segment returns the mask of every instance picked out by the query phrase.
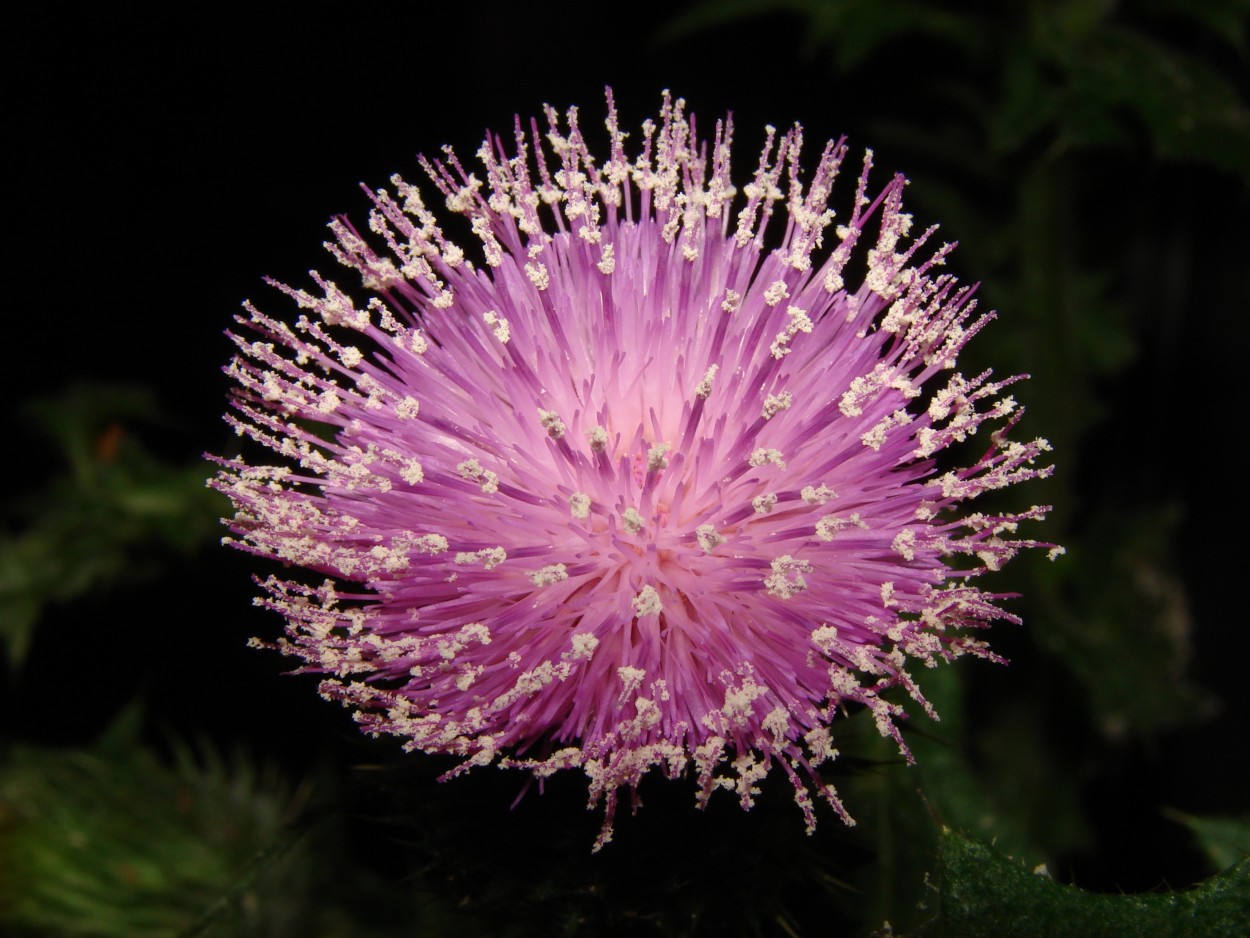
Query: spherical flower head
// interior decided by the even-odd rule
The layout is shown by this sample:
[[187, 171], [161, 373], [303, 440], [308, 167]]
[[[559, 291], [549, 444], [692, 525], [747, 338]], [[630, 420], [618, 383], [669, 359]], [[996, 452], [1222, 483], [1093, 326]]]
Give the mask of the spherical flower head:
[[[929, 709], [908, 668], [988, 652], [977, 631], [1005, 614], [973, 581], [1037, 542], [1016, 537], [1017, 525], [1046, 513], [1040, 506], [1012, 515], [961, 514], [959, 506], [980, 494], [1050, 472], [1036, 463], [1048, 444], [1007, 439], [1020, 411], [990, 372], [967, 378], [956, 369], [959, 352], [990, 318], [942, 266], [951, 246], [930, 247], [933, 228], [913, 238], [900, 175], [873, 190], [869, 152], [845, 206], [831, 197], [849, 150], [843, 141], [826, 144], [808, 182], [800, 167], [802, 130], [768, 131], [757, 169], [739, 195], [730, 178], [730, 120], [701, 142], [682, 102], [665, 95], [659, 122], [646, 121], [632, 159], [609, 91], [605, 162], [587, 148], [574, 110], [484, 141], [473, 173], [452, 153], [421, 164], [449, 212], [464, 217], [478, 244], [466, 250], [445, 234], [425, 192], [396, 176], [372, 197], [368, 236], [344, 219], [333, 221], [329, 253], [364, 280], [353, 292], [312, 271], [315, 292], [274, 284], [306, 311], [292, 326], [247, 304], [229, 373], [239, 383], [228, 422], [283, 458], [278, 466], [224, 459], [214, 484], [234, 501], [234, 545], [318, 574], [309, 581], [268, 578], [261, 602], [286, 617], [286, 637], [275, 646], [323, 676], [322, 695], [345, 703], [366, 732], [399, 736], [407, 749], [462, 757], [456, 771], [497, 763], [543, 776], [581, 768], [606, 819], [596, 848], [609, 839], [617, 798], [652, 770], [694, 777], [698, 804], [723, 787], [749, 808], [769, 770], [785, 772], [811, 829], [814, 789], [849, 824], [852, 820], [818, 768], [837, 754], [831, 729], [839, 709], [864, 706], [907, 755], [897, 722], [904, 710], [883, 694], [896, 686]], [[971, 466], [938, 473], [933, 457], [990, 425], [988, 448]]]

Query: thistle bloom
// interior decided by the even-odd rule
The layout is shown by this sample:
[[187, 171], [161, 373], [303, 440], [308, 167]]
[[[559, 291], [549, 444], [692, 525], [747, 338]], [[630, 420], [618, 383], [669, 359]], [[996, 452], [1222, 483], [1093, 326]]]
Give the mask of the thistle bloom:
[[[955, 370], [961, 350], [992, 316], [977, 314], [971, 290], [939, 270], [952, 246], [928, 247], [933, 228], [912, 239], [900, 175], [873, 191], [867, 153], [849, 204], [833, 209], [833, 184], [848, 154], [844, 141], [826, 144], [809, 182], [802, 181], [800, 126], [780, 136], [768, 127], [760, 163], [739, 197], [730, 179], [730, 120], [701, 142], [682, 102], [665, 96], [659, 123], [644, 122], [639, 155], [629, 158], [609, 91], [607, 161], [591, 156], [573, 108], [564, 122], [548, 107], [546, 134], [517, 120], [513, 144], [491, 135], [478, 151], [479, 177], [453, 154], [420, 163], [450, 212], [464, 217], [480, 244], [468, 252], [446, 235], [419, 189], [398, 177], [371, 195], [370, 236], [340, 217], [327, 250], [364, 279], [365, 303], [314, 270], [315, 292], [274, 284], [305, 310], [293, 327], [246, 304], [236, 359], [233, 428], [284, 457], [282, 466], [222, 459], [215, 485], [234, 501], [234, 545], [330, 577], [319, 585], [269, 577], [259, 602], [286, 617], [281, 649], [324, 677], [321, 693], [350, 707], [366, 733], [401, 736], [407, 749], [462, 756], [458, 772], [495, 763], [543, 776], [577, 767], [589, 777], [590, 803], [605, 805], [604, 843], [619, 796], [655, 766], [672, 778], [690, 770], [702, 805], [716, 788], [731, 789], [748, 808], [770, 769], [785, 772], [811, 829], [814, 790], [849, 824], [852, 820], [818, 768], [837, 754], [830, 728], [840, 707], [862, 705], [910, 759], [896, 722], [905, 712], [883, 693], [896, 685], [929, 710], [908, 669], [970, 654], [994, 658], [976, 634], [994, 619], [1014, 619], [972, 582], [1038, 542], [1014, 537], [1019, 522], [1044, 516], [1041, 506], [1013, 515], [961, 514], [958, 507], [986, 491], [1049, 473], [1034, 463], [1048, 444], [1006, 439], [1020, 412], [989, 372], [968, 378]], [[987, 452], [971, 466], [938, 474], [935, 455], [994, 423]]]

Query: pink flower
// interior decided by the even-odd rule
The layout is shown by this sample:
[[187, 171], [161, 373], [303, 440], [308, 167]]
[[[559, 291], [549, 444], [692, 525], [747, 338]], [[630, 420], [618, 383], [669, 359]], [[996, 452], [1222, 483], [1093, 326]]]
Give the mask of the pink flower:
[[[588, 775], [591, 804], [605, 803], [604, 843], [621, 789], [634, 789], [649, 770], [694, 776], [698, 803], [726, 787], [748, 808], [770, 769], [788, 774], [810, 830], [813, 789], [853, 823], [818, 767], [838, 755], [831, 729], [842, 706], [863, 705], [906, 755], [896, 722], [905, 713], [883, 693], [896, 685], [928, 709], [908, 667], [989, 653], [977, 632], [1006, 613], [972, 581], [1038, 542], [1015, 538], [1019, 522], [1043, 517], [1044, 507], [1009, 515], [960, 514], [956, 508], [983, 492], [1049, 473], [1033, 463], [1049, 446], [1006, 439], [1020, 412], [989, 372], [968, 379], [956, 370], [959, 352], [992, 316], [975, 313], [972, 291], [939, 270], [951, 246], [928, 247], [933, 228], [912, 240], [898, 175], [873, 192], [868, 153], [851, 200], [831, 200], [848, 147], [827, 143], [808, 183], [800, 170], [801, 128], [767, 134], [757, 170], [739, 195], [730, 178], [730, 120], [701, 142], [682, 102], [665, 96], [659, 124], [644, 122], [639, 155], [629, 158], [609, 91], [607, 161], [591, 156], [572, 108], [564, 126], [549, 107], [547, 134], [517, 122], [513, 144], [491, 136], [477, 153], [482, 168], [473, 174], [452, 154], [422, 165], [451, 212], [464, 217], [479, 243], [467, 251], [446, 236], [419, 190], [397, 176], [374, 194], [367, 238], [344, 218], [332, 222], [331, 255], [363, 279], [365, 301], [314, 271], [314, 293], [275, 283], [305, 311], [293, 327], [248, 305], [230, 374], [239, 382], [231, 425], [281, 456], [279, 466], [225, 460], [214, 484], [235, 502], [234, 545], [329, 577], [320, 586], [269, 577], [261, 602], [287, 619], [281, 650], [324, 676], [322, 694], [350, 706], [366, 733], [400, 736], [408, 749], [462, 756], [458, 772], [495, 763], [543, 776], [577, 767]], [[933, 457], [991, 424], [998, 426], [975, 465], [938, 474]]]

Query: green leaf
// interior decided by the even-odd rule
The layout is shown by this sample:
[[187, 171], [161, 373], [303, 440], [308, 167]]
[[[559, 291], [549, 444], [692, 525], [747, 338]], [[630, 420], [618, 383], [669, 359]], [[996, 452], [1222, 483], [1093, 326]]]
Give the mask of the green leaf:
[[1250, 861], [1244, 860], [1226, 872], [1187, 892], [1132, 895], [1095, 894], [1054, 882], [1043, 868], [1031, 870], [993, 849], [947, 829], [942, 832], [937, 877], [939, 908], [938, 918], [923, 931], [924, 936], [957, 936], [961, 938], [1024, 938], [1063, 935], [1096, 935], [1102, 938], [1140, 938], [1149, 934], [1173, 938], [1232, 938], [1245, 933], [1245, 923], [1250, 920]]
[[1250, 816], [1234, 817], [1199, 817], [1171, 810], [1164, 812], [1170, 817], [1188, 827], [1198, 840], [1201, 847], [1217, 870], [1224, 870], [1250, 857]]

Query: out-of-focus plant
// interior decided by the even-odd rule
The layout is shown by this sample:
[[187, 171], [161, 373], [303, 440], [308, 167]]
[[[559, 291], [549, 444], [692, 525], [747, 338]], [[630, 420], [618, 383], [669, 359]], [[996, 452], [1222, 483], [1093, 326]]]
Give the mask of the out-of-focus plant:
[[56, 444], [65, 467], [40, 485], [28, 485], [19, 500], [0, 506], [0, 646], [14, 670], [22, 664], [38, 619], [48, 604], [69, 602], [99, 590], [148, 578], [164, 570], [171, 556], [187, 556], [214, 539], [216, 522], [225, 507], [224, 499], [204, 487], [202, 464], [197, 460], [175, 463], [155, 454], [145, 442], [170, 424], [150, 391], [145, 389], [86, 385], [69, 388], [59, 396], [30, 403], [25, 415]]
[[1168, 815], [1191, 830], [1215, 869], [1223, 870], [1250, 858], [1250, 815], [1238, 817], [1198, 817], [1170, 810]]
[[278, 773], [241, 755], [227, 759], [207, 747], [176, 747], [174, 764], [169, 767], [141, 745], [137, 734], [138, 710], [128, 710], [96, 746], [88, 750], [19, 748], [8, 753], [0, 775], [0, 922], [6, 933], [141, 938], [180, 935], [305, 935], [313, 913], [324, 905], [313, 900], [324, 877], [298, 819], [308, 797], [309, 788], [292, 789]]

